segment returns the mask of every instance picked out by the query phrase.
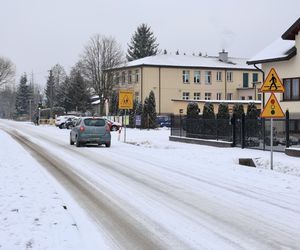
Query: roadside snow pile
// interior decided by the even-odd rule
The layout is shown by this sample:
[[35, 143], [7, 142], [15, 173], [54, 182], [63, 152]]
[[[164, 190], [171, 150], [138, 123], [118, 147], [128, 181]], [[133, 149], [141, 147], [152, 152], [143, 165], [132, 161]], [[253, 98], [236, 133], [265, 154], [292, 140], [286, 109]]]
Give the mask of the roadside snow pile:
[[[296, 163], [285, 159], [284, 161], [280, 160], [276, 160], [274, 163], [273, 169], [274, 171], [297, 176], [300, 176], [300, 159], [298, 164], [294, 164]], [[270, 159], [256, 158], [254, 160], [257, 167], [257, 168], [264, 169], [270, 169]], [[296, 159], [292, 157], [291, 157], [289, 158]]]

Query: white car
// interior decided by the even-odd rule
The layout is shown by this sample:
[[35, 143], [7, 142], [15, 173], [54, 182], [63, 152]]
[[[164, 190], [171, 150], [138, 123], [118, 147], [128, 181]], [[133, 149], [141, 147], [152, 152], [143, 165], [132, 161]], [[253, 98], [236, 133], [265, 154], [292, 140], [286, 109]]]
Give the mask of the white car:
[[55, 126], [60, 127], [58, 128], [63, 128], [64, 125], [68, 118], [77, 118], [76, 116], [70, 115], [67, 115], [63, 116], [58, 116], [55, 120]]

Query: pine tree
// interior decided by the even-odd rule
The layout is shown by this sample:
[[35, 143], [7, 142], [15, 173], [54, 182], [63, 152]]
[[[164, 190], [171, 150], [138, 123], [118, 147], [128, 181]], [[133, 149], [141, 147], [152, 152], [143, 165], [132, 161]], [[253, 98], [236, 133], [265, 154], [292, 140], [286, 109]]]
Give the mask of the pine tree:
[[235, 104], [233, 108], [233, 114], [235, 114], [235, 116], [237, 119], [241, 119], [241, 118], [244, 113], [244, 109], [242, 104]]
[[200, 110], [197, 103], [195, 102], [190, 102], [189, 104], [188, 102], [187, 109], [187, 117], [190, 118], [195, 118], [199, 117], [199, 114]]
[[204, 105], [203, 112], [203, 118], [206, 119], [214, 119], [215, 117], [214, 111], [214, 107], [213, 104], [209, 103], [207, 103]]
[[230, 116], [229, 113], [228, 105], [224, 103], [220, 103], [218, 109], [217, 118], [220, 119], [229, 119]]
[[56, 94], [54, 78], [52, 71], [50, 69], [48, 79], [46, 85], [45, 93], [46, 97], [46, 106], [51, 109], [54, 107], [54, 102], [56, 98]]
[[19, 116], [29, 114], [29, 107], [30, 91], [29, 87], [27, 84], [27, 77], [25, 73], [22, 77], [21, 75], [20, 83], [17, 90], [16, 101], [15, 105], [16, 109], [16, 115]]
[[259, 115], [259, 111], [257, 109], [256, 105], [253, 103], [249, 103], [247, 109], [247, 118], [252, 119], [257, 119]]
[[118, 93], [115, 91], [114, 90], [111, 94], [110, 100], [110, 104], [109, 111], [111, 115], [118, 115], [119, 111], [118, 104]]
[[131, 127], [135, 127], [135, 122], [136, 112], [138, 105], [139, 104], [137, 100], [134, 100], [133, 107], [133, 109], [129, 110], [129, 126]]
[[157, 43], [156, 42], [156, 38], [151, 30], [151, 27], [149, 27], [145, 24], [141, 24], [141, 25], [137, 27], [137, 29], [131, 39], [131, 41], [128, 45], [127, 55], [126, 56], [128, 61], [130, 61], [142, 58], [149, 56], [156, 55], [158, 52], [158, 48], [159, 44]]
[[149, 128], [156, 128], [156, 116], [157, 118], [156, 110], [156, 106], [155, 95], [153, 91], [151, 89], [149, 96], [148, 110], [149, 114]]
[[90, 107], [91, 106], [90, 101], [90, 96], [88, 88], [86, 83], [78, 70], [74, 69], [73, 68], [70, 74], [70, 80], [69, 97], [71, 100], [73, 110], [84, 112], [86, 112]]
[[64, 81], [62, 84], [61, 83], [57, 89], [57, 105], [60, 107], [64, 108], [65, 112], [67, 113], [72, 110], [71, 96], [69, 94], [70, 85], [70, 81], [68, 77], [67, 76], [64, 80]]
[[142, 128], [149, 128], [149, 113], [148, 109], [149, 105], [149, 97], [146, 97], [144, 101], [144, 103], [142, 113]]

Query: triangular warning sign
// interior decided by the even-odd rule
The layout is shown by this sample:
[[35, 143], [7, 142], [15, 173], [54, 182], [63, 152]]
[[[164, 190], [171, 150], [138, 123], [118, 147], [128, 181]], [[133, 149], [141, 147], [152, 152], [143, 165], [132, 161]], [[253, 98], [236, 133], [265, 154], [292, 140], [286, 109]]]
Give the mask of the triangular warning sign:
[[260, 116], [264, 118], [281, 118], [285, 117], [285, 115], [275, 95], [272, 93], [262, 112]]
[[283, 92], [285, 91], [284, 86], [282, 83], [282, 82], [278, 76], [274, 68], [272, 68], [269, 73], [262, 86], [259, 90], [261, 92]]

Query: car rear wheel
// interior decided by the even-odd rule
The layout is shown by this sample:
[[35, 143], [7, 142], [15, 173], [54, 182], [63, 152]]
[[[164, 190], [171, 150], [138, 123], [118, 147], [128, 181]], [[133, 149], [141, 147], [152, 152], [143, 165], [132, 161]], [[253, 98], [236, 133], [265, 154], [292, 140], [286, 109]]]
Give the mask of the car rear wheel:
[[105, 145], [106, 147], [110, 147], [111, 146], [111, 142], [109, 142], [105, 143]]
[[74, 143], [71, 138], [71, 135], [70, 137], [70, 145], [74, 145]]
[[78, 137], [76, 137], [76, 147], [80, 147], [81, 145], [81, 144], [78, 139]]
[[117, 131], [118, 129], [118, 127], [114, 125], [111, 127], [111, 131]]
[[59, 127], [61, 129], [63, 129], [64, 125], [65, 124], [60, 124]]

